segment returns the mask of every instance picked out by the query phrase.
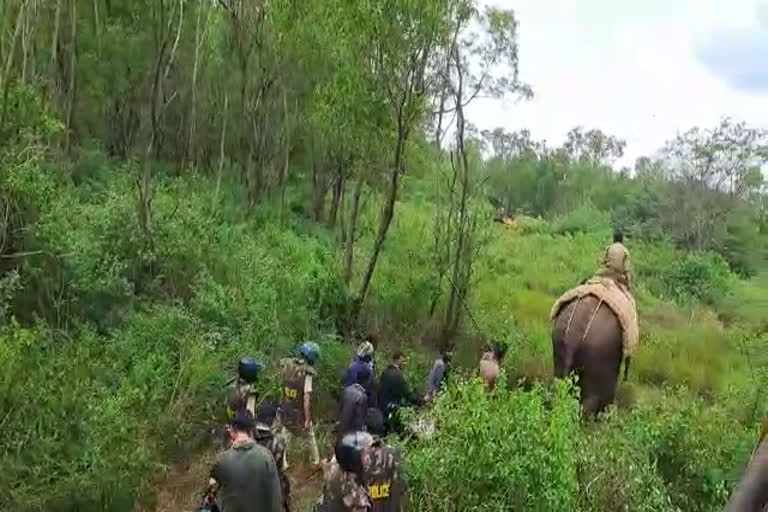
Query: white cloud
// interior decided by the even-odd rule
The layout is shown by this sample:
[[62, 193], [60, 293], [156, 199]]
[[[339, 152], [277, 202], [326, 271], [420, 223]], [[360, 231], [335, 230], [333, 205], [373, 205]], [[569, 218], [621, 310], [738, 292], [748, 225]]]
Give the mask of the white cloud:
[[732, 87], [729, 82], [710, 72], [698, 58], [697, 48], [720, 29], [750, 24], [758, 14], [756, 0], [673, 0], [496, 0], [488, 3], [514, 9], [520, 24], [520, 78], [532, 85], [536, 97], [528, 103], [484, 99], [470, 106], [468, 119], [482, 129], [502, 126], [509, 130], [528, 128], [534, 137], [546, 139], [552, 144], [560, 144], [569, 129], [578, 125], [601, 130], [628, 140], [626, 155], [619, 164], [631, 165], [636, 157], [653, 153], [677, 133], [695, 125], [714, 126], [721, 117], [729, 116], [768, 128], [768, 95], [751, 95]]
[[747, 92], [768, 93], [768, 69], [765, 65], [765, 57], [768, 53], [768, 5], [760, 5], [757, 10], [755, 19], [746, 25], [726, 27], [713, 32], [708, 38], [699, 45], [698, 54], [703, 64], [709, 68], [713, 74], [721, 77], [734, 88]]

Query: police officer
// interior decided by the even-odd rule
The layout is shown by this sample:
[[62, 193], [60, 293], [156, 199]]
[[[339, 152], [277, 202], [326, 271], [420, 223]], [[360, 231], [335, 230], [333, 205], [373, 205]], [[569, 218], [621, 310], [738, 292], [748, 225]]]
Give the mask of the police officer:
[[442, 348], [440, 357], [434, 361], [434, 363], [427, 380], [427, 393], [425, 399], [427, 402], [431, 402], [437, 393], [442, 390], [444, 383], [448, 376], [453, 354], [449, 348]]
[[255, 405], [258, 400], [258, 396], [255, 389], [255, 384], [259, 375], [264, 370], [264, 365], [256, 359], [250, 356], [244, 356], [239, 360], [238, 367], [238, 375], [228, 383], [227, 398], [227, 416], [230, 421], [237, 412], [246, 409], [255, 417]]
[[[280, 420], [283, 427], [283, 433], [290, 439], [290, 435], [299, 435], [308, 439], [310, 451], [310, 463], [317, 467], [320, 462], [318, 449], [312, 422], [311, 399], [313, 391], [313, 377], [317, 374], [314, 367], [320, 356], [320, 350], [318, 344], [311, 342], [306, 342], [298, 345], [297, 350], [299, 357], [284, 358], [280, 362], [283, 386], [280, 409]], [[288, 467], [287, 456], [283, 456], [282, 466], [285, 471]]]
[[373, 407], [377, 401], [376, 392], [376, 387], [374, 357], [375, 351], [373, 344], [369, 341], [365, 341], [358, 346], [355, 358], [351, 361], [347, 370], [342, 379], [342, 389], [355, 384], [360, 381], [359, 376], [360, 372], [365, 372], [369, 376], [367, 380], [360, 382], [364, 388], [368, 397], [368, 403]]
[[402, 433], [403, 427], [399, 412], [400, 407], [419, 406], [424, 402], [416, 393], [412, 392], [403, 374], [403, 369], [406, 362], [405, 354], [401, 351], [397, 351], [394, 355], [390, 364], [382, 373], [380, 378], [379, 399], [378, 404], [385, 419], [385, 425], [388, 432]]
[[373, 442], [369, 457], [369, 464], [364, 474], [364, 480], [372, 501], [372, 512], [401, 512], [405, 507], [405, 491], [403, 483], [400, 478], [399, 471], [401, 457], [398, 450], [386, 444], [383, 439], [384, 431], [384, 421], [380, 410], [371, 408], [368, 412], [366, 422], [367, 432], [373, 436]]
[[339, 415], [337, 429], [337, 433], [340, 439], [345, 433], [363, 430], [365, 426], [366, 413], [368, 409], [368, 398], [364, 386], [371, 378], [371, 372], [369, 368], [365, 366], [356, 373], [356, 382], [345, 387], [341, 397], [339, 409]]
[[209, 489], [211, 495], [218, 494], [217, 498], [223, 512], [282, 512], [282, 502], [279, 475], [272, 454], [253, 440], [254, 420], [249, 411], [243, 410], [236, 413], [231, 423], [232, 446], [218, 457], [212, 470]]
[[278, 411], [278, 404], [274, 402], [266, 404], [259, 408], [256, 418], [255, 429], [255, 440], [272, 454], [277, 466], [278, 473], [280, 478], [284, 512], [290, 512], [290, 480], [286, 472], [282, 467], [282, 463], [284, 459], [288, 441], [287, 437], [280, 428], [276, 428], [276, 419]]
[[319, 512], [370, 512], [372, 505], [371, 500], [363, 481], [363, 474], [369, 463], [369, 452], [373, 443], [373, 439], [370, 434], [363, 432], [353, 432], [345, 435], [338, 441], [335, 447], [335, 459], [326, 467], [323, 494], [315, 510]]

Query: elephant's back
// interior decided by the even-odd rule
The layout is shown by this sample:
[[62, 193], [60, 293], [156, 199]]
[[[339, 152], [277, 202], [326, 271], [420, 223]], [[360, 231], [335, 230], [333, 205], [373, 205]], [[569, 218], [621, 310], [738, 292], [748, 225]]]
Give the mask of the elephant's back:
[[768, 507], [768, 440], [763, 440], [748, 465], [744, 475], [732, 495], [727, 507], [727, 512], [761, 512]]
[[555, 319], [553, 327], [553, 340], [560, 340], [569, 345], [577, 344], [601, 348], [607, 345], [612, 346], [616, 343], [621, 347], [622, 328], [617, 316], [606, 303], [591, 295], [586, 295], [569, 303], [562, 308]]

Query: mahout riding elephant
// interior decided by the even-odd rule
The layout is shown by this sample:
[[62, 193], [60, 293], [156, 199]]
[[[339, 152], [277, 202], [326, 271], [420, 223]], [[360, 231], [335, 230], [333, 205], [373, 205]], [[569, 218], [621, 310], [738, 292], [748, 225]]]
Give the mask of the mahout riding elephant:
[[[620, 369], [623, 358], [622, 342], [623, 330], [618, 318], [611, 308], [604, 302], [590, 294], [567, 304], [561, 308], [553, 322], [552, 339], [555, 378], [562, 378], [575, 373], [580, 391], [581, 402], [585, 415], [594, 417], [614, 401]], [[625, 380], [629, 362], [628, 357], [625, 366]]]

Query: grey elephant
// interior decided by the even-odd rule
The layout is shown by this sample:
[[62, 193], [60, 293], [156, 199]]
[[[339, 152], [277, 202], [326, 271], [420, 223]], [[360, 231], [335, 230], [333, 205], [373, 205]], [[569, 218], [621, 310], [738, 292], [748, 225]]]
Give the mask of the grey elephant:
[[[609, 306], [592, 295], [587, 295], [578, 300], [574, 300], [562, 307], [555, 317], [553, 322], [552, 339], [554, 366], [554, 377], [559, 378], [566, 377], [573, 373], [577, 376], [582, 406], [585, 416], [595, 416], [614, 401], [623, 356], [622, 343], [623, 330], [618, 318]], [[625, 380], [628, 372], [629, 358], [625, 360]]]
[[759, 445], [748, 465], [742, 479], [733, 492], [726, 508], [726, 512], [762, 512], [768, 510], [768, 439], [764, 439]]

